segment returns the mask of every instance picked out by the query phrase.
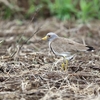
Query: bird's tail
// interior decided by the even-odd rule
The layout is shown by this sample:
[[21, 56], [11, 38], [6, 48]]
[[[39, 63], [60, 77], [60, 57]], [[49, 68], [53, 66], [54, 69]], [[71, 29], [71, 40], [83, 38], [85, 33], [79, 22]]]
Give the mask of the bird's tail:
[[94, 48], [90, 46], [85, 46], [87, 47], [87, 51], [94, 51], [95, 49]]

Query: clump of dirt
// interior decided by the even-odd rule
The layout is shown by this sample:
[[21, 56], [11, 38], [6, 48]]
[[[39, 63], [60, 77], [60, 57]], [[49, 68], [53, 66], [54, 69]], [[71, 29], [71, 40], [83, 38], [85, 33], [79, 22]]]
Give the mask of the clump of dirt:
[[[40, 20], [37, 22], [31, 23], [31, 24], [27, 21], [21, 22], [23, 23], [19, 25], [15, 20], [11, 22], [7, 22], [3, 21], [0, 24], [0, 78], [0, 99], [3, 100], [5, 99], [10, 100], [43, 100], [61, 100], [69, 100], [73, 99], [78, 100], [99, 100], [100, 98], [100, 38], [100, 31], [99, 33], [100, 28], [100, 24], [97, 22], [93, 22], [86, 24], [80, 24], [66, 21], [64, 22], [59, 21], [53, 18], [45, 20]], [[60, 36], [66, 37], [67, 38], [71, 38], [78, 42], [87, 44], [88, 45], [92, 46], [96, 49], [95, 50], [94, 52], [85, 52], [77, 53], [77, 56], [73, 59], [69, 61], [67, 72], [62, 70], [61, 69], [62, 58], [58, 57], [57, 57], [51, 53], [50, 55], [48, 45], [46, 42], [41, 40], [41, 36], [42, 37], [46, 34], [51, 31], [56, 33]], [[35, 35], [26, 43], [27, 39], [31, 37], [34, 32], [41, 24], [42, 26], [38, 33]], [[14, 52], [18, 51], [18, 48], [22, 45], [23, 45], [19, 53]], [[20, 40], [21, 34], [23, 34], [21, 39]], [[14, 53], [16, 54], [12, 56], [13, 53], [14, 54]]]

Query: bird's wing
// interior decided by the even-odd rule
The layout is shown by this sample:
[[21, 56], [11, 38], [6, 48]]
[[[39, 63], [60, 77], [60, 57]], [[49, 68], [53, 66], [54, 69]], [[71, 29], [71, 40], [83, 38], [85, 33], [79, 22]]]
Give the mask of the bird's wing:
[[53, 50], [59, 53], [63, 53], [62, 52], [64, 53], [66, 52], [79, 51], [87, 51], [88, 49], [88, 47], [87, 46], [76, 42], [70, 39], [63, 38], [59, 37], [60, 38], [57, 38], [51, 42], [51, 46]]

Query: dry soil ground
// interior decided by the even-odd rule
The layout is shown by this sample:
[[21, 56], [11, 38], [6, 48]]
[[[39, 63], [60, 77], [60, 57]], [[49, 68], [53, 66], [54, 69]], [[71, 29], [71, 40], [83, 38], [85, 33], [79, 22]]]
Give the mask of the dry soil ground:
[[[28, 21], [22, 21], [22, 22], [17, 20], [11, 21], [0, 21], [0, 100], [100, 100], [100, 21], [94, 21], [90, 23], [86, 24], [81, 24], [77, 22], [71, 22], [67, 21], [63, 22], [59, 21], [54, 18], [49, 19], [36, 21], [38, 22], [31, 23]], [[42, 38], [46, 33], [51, 32], [55, 32], [60, 36], [66, 37], [67, 38], [71, 38], [78, 42], [87, 44], [94, 47], [96, 51], [92, 52], [87, 52], [77, 53], [76, 57], [70, 61], [69, 60], [68, 70], [66, 71], [61, 70], [61, 65], [62, 61], [60, 57], [57, 57], [52, 54], [48, 54], [48, 47], [47, 43], [41, 40], [41, 36]], [[38, 33], [32, 37], [32, 36], [39, 26], [42, 26]], [[18, 48], [22, 45], [23, 45], [19, 53], [17, 52]], [[26, 43], [24, 42], [31, 37], [31, 39]], [[16, 52], [13, 56], [14, 52]], [[56, 62], [59, 61], [58, 63]]]

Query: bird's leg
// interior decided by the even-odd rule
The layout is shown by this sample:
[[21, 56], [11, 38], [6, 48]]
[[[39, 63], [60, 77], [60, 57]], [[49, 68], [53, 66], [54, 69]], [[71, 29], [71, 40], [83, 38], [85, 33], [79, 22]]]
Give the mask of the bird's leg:
[[66, 71], [68, 68], [68, 60], [66, 58]]
[[66, 71], [68, 67], [68, 61], [64, 56], [63, 62], [61, 66], [62, 66], [62, 70], [65, 70]]
[[61, 65], [61, 69], [64, 70], [65, 70], [65, 65], [64, 61]]

